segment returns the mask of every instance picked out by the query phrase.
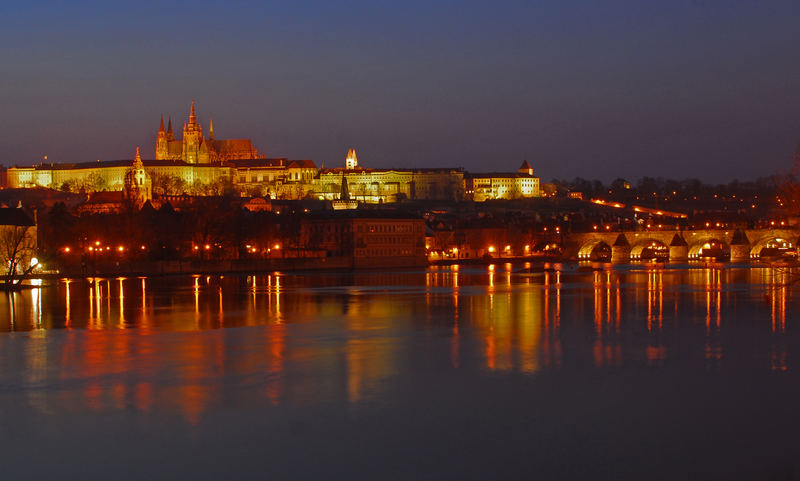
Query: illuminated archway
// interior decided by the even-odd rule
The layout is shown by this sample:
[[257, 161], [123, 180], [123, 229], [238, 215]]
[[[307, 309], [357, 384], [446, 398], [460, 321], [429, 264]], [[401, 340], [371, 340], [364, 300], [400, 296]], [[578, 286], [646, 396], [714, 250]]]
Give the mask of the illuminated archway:
[[652, 239], [648, 239], [638, 243], [631, 248], [631, 259], [635, 260], [640, 259], [644, 260], [655, 259], [660, 259], [667, 260], [669, 257], [669, 247], [661, 241]]
[[580, 249], [577, 257], [582, 260], [591, 260], [595, 261], [602, 260], [611, 260], [611, 246], [607, 243], [601, 240], [593, 240], [583, 245]]
[[716, 238], [708, 238], [699, 241], [691, 245], [689, 249], [689, 259], [698, 259], [707, 257], [718, 258], [730, 258], [730, 247], [724, 242]]
[[779, 237], [770, 237], [761, 240], [754, 244], [750, 251], [750, 258], [771, 257], [779, 257], [783, 256], [789, 252], [795, 250], [797, 246], [791, 241], [785, 238]]

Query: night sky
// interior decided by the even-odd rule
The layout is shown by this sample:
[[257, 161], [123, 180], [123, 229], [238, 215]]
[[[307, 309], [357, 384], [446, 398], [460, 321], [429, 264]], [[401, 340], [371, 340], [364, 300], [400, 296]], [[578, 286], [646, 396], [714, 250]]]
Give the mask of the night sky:
[[180, 129], [193, 98], [205, 130], [212, 115], [217, 138], [249, 137], [269, 157], [312, 158], [318, 165], [341, 166], [348, 146], [356, 147], [362, 165], [373, 167], [407, 167], [462, 166], [472, 171], [514, 170], [527, 158], [542, 178], [637, 178], [644, 175], [723, 181], [754, 178], [788, 170], [800, 137], [800, 1], [607, 1], [436, 2], [422, 1], [384, 2], [374, 1], [192, 2], [0, 2], [0, 164], [30, 165], [47, 155], [50, 162], [130, 158], [138, 144], [151, 159], [160, 115], [171, 116]]

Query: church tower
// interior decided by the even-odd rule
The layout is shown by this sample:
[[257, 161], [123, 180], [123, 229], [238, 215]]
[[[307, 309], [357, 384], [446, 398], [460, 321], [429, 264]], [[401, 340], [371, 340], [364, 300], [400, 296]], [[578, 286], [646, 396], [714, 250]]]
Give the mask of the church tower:
[[528, 160], [524, 160], [522, 164], [518, 170], [518, 172], [522, 174], [526, 174], [532, 176], [534, 175], [534, 171], [533, 169], [527, 161]]
[[155, 157], [158, 160], [167, 159], [169, 154], [168, 151], [168, 144], [167, 133], [164, 128], [163, 116], [162, 114], [160, 122], [160, 126], [157, 135]]
[[347, 153], [345, 164], [346, 170], [355, 170], [358, 166], [358, 162], [355, 150], [356, 149], [350, 148]]
[[124, 199], [137, 209], [141, 209], [146, 202], [152, 199], [152, 182], [150, 177], [145, 170], [140, 155], [139, 147], [137, 145], [136, 155], [130, 170], [125, 174], [123, 193]]
[[209, 162], [207, 152], [203, 159], [202, 150], [203, 138], [202, 127], [196, 120], [194, 101], [192, 101], [188, 123], [184, 125], [183, 132], [183, 146], [182, 159], [186, 162], [192, 164]]

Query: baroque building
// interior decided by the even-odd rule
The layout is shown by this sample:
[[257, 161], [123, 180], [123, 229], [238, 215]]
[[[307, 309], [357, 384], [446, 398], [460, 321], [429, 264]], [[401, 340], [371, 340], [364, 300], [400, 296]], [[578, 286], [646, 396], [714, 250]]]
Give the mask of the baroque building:
[[137, 146], [135, 158], [133, 164], [125, 177], [124, 183], [123, 194], [124, 199], [137, 209], [141, 209], [145, 203], [152, 200], [152, 183], [150, 175], [145, 170], [140, 154], [139, 148]]
[[213, 119], [209, 121], [209, 132], [207, 138], [203, 136], [203, 128], [196, 118], [194, 101], [192, 101], [188, 121], [183, 124], [182, 138], [178, 140], [174, 137], [171, 118], [169, 119], [167, 129], [165, 130], [162, 116], [156, 139], [155, 159], [181, 161], [191, 164], [223, 163], [231, 160], [248, 159], [265, 159], [264, 155], [257, 150], [250, 139], [215, 139], [213, 124]]

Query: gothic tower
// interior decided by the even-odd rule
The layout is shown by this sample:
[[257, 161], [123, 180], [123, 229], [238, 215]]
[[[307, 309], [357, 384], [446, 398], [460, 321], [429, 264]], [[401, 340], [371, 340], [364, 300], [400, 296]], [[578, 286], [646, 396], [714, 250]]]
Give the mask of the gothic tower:
[[160, 126], [157, 134], [156, 147], [155, 158], [160, 160], [161, 159], [166, 159], [168, 156], [168, 144], [167, 133], [164, 128], [163, 119], [163, 114], [160, 121]]
[[353, 170], [357, 168], [358, 162], [355, 150], [356, 149], [350, 148], [347, 153], [345, 164], [345, 168], [348, 170]]
[[202, 127], [197, 121], [195, 113], [194, 101], [192, 101], [188, 123], [184, 125], [183, 132], [183, 151], [182, 156], [183, 160], [190, 164], [201, 163], [206, 163], [208, 160], [206, 151], [205, 160], [202, 155], [202, 146], [203, 142]]

